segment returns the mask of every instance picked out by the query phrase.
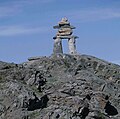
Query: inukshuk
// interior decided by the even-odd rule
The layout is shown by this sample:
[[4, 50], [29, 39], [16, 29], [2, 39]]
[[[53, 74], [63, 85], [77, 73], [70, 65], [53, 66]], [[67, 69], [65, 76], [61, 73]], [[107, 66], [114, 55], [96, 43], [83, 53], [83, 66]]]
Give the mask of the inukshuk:
[[73, 55], [77, 54], [76, 49], [76, 43], [75, 45], [76, 41], [76, 37], [77, 38], [79, 37], [75, 36], [72, 35], [73, 31], [72, 29], [75, 29], [75, 27], [70, 25], [70, 21], [69, 23], [67, 18], [62, 18], [62, 19], [58, 24], [58, 25], [53, 27], [54, 29], [58, 29], [58, 31], [56, 35], [53, 39], [54, 39], [54, 46], [53, 53], [56, 54], [61, 54], [62, 53], [63, 55], [62, 40], [63, 39], [68, 39], [69, 51], [69, 53]]

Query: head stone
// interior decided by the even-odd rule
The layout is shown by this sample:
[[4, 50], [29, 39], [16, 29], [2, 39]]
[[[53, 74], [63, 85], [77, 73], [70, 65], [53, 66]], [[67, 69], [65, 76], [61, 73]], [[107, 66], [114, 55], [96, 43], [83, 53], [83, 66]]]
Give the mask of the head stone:
[[68, 22], [68, 20], [65, 16], [64, 18], [62, 18], [61, 22]]

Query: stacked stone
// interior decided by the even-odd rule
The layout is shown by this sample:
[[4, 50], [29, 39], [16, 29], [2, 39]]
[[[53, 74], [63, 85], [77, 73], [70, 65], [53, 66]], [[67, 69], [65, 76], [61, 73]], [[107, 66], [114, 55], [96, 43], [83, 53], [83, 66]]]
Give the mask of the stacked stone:
[[54, 51], [53, 49], [54, 54], [63, 53], [62, 46], [62, 39], [68, 39], [69, 51], [70, 54], [76, 54], [76, 50], [75, 39], [79, 37], [75, 36], [72, 36], [73, 30], [71, 29], [75, 29], [75, 27], [70, 25], [70, 23], [67, 18], [62, 18], [62, 19], [58, 24], [58, 25], [53, 27], [54, 29], [58, 29], [58, 31], [56, 35], [53, 39], [54, 39]]
[[72, 34], [73, 33], [71, 27], [70, 29], [70, 24], [66, 18], [63, 18], [59, 23], [60, 29], [58, 31], [57, 36], [68, 36]]

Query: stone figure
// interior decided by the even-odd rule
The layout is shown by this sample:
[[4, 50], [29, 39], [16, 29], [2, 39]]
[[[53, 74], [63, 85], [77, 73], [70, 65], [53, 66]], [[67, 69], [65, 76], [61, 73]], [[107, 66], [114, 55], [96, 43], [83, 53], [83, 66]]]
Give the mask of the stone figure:
[[79, 37], [71, 35], [73, 34], [73, 29], [75, 29], [75, 27], [70, 25], [70, 23], [67, 18], [62, 18], [62, 19], [58, 24], [58, 25], [53, 27], [54, 29], [58, 29], [58, 32], [57, 32], [55, 37], [53, 38], [54, 40], [54, 46], [53, 53], [56, 54], [61, 54], [62, 53], [63, 55], [62, 44], [62, 39], [68, 39], [69, 51], [70, 54], [73, 55], [77, 54], [76, 49], [76, 43], [75, 45], [76, 41], [76, 37], [77, 38]]

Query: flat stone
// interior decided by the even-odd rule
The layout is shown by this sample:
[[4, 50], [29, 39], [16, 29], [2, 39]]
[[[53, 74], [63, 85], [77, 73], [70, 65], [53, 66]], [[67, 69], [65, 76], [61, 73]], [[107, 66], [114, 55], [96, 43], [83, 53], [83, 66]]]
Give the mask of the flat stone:
[[70, 23], [68, 22], [59, 22], [59, 25], [70, 25]]
[[66, 28], [68, 28], [75, 29], [76, 27], [69, 25], [65, 25], [61, 26], [57, 25], [52, 27], [55, 29]]
[[72, 35], [73, 32], [71, 31], [62, 31], [64, 32], [59, 32], [55, 35], [60, 36], [65, 36]]
[[69, 36], [56, 36], [52, 38], [54, 39], [58, 38], [62, 39], [66, 39], [75, 38], [75, 39], [80, 37], [76, 36], [73, 36], [67, 35]]
[[34, 57], [32, 57], [28, 58], [29, 61], [36, 60], [42, 59], [41, 58], [41, 56], [36, 57], [38, 56]]
[[59, 31], [59, 33], [72, 32], [72, 29], [68, 28], [61, 28], [57, 31]]

